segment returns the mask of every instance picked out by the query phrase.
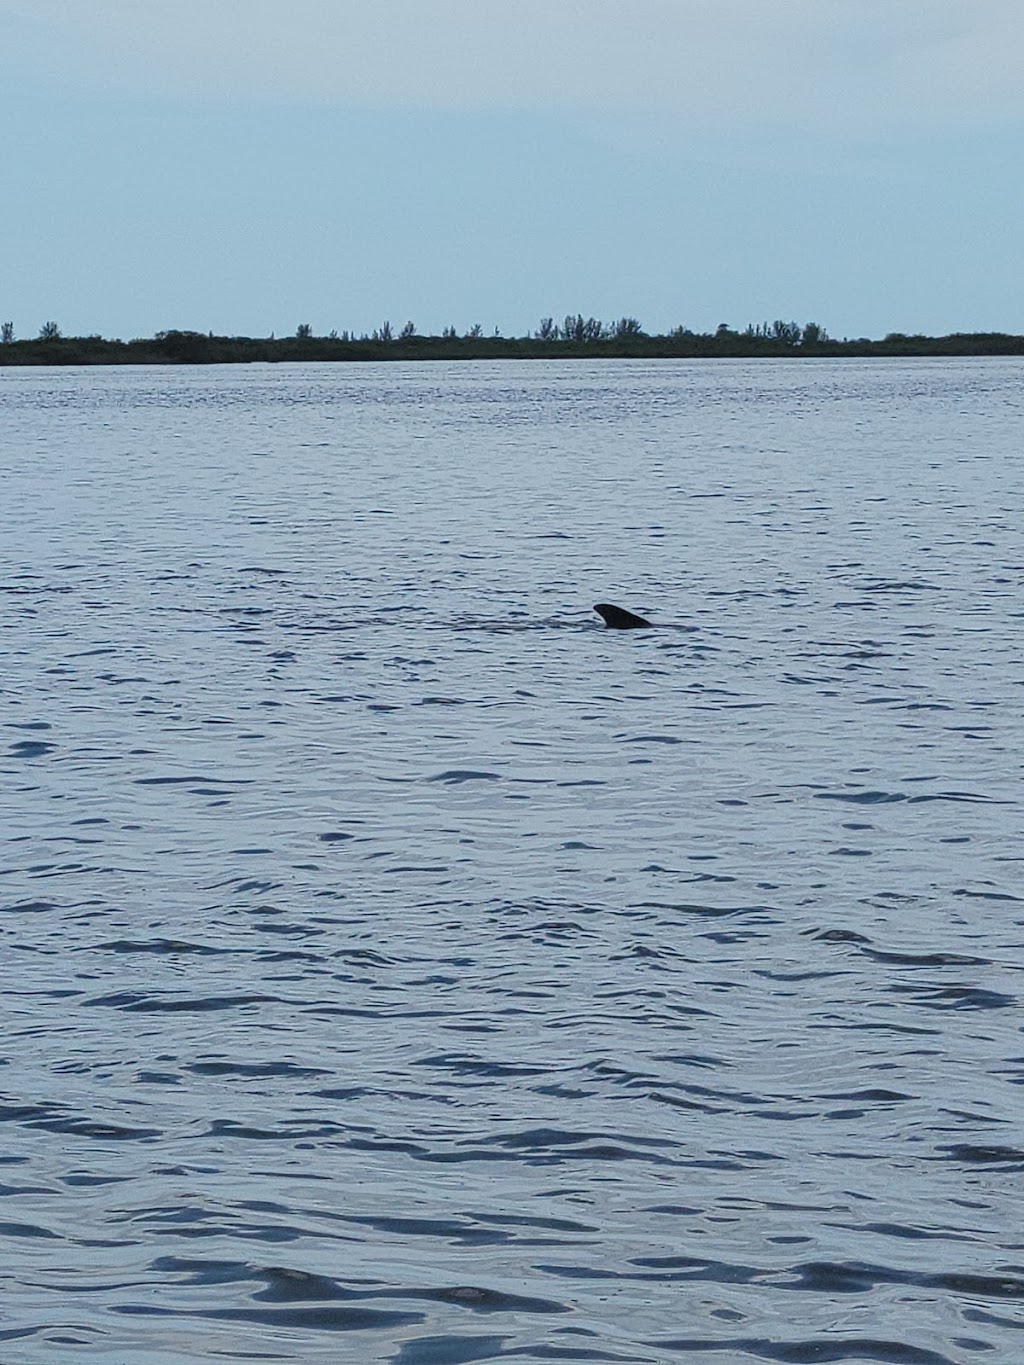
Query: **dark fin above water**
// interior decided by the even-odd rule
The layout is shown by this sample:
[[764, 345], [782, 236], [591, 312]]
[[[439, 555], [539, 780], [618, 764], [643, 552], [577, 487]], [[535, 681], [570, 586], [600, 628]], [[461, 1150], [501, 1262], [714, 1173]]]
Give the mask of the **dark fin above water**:
[[609, 603], [600, 603], [595, 605], [594, 609], [603, 619], [608, 628], [622, 629], [652, 628], [651, 622], [627, 610]]

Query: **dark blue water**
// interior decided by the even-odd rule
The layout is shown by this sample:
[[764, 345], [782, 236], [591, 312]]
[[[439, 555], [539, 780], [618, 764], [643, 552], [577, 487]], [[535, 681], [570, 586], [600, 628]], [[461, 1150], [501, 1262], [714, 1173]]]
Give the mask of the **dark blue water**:
[[[0, 1361], [156, 1365], [204, 1360], [449, 1364], [484, 1361], [993, 1363], [1024, 1360], [1024, 1128], [1022, 756], [1024, 749], [1024, 364], [992, 361], [608, 363], [0, 371], [0, 947], [4, 982], [0, 1047]], [[656, 631], [608, 632], [589, 608], [608, 599], [653, 617]]]

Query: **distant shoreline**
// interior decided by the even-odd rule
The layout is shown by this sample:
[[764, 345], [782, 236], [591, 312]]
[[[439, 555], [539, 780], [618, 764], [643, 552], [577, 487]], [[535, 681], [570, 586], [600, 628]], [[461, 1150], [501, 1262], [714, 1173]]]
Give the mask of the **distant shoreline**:
[[125, 341], [91, 337], [41, 336], [31, 340], [8, 340], [0, 344], [0, 366], [162, 365], [327, 362], [343, 363], [536, 359], [645, 359], [1024, 356], [1024, 336], [999, 333], [956, 333], [940, 337], [889, 334], [883, 339], [833, 340], [811, 324], [805, 329], [789, 323], [781, 333], [768, 328], [738, 332], [722, 326], [715, 333], [699, 334], [680, 329], [668, 335], [608, 335], [582, 340], [570, 336], [509, 338], [477, 335], [370, 337], [296, 335], [285, 338], [230, 337], [186, 331], [168, 331], [151, 338]]

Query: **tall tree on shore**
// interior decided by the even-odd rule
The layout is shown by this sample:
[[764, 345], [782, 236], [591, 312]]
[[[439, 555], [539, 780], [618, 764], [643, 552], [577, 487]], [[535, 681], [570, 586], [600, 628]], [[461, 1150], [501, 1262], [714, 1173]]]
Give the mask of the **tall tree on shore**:
[[772, 324], [771, 333], [772, 339], [782, 342], [787, 345], [796, 345], [800, 343], [802, 334], [800, 326], [795, 322], [788, 322], [781, 320], [777, 320]]
[[585, 319], [582, 314], [565, 316], [561, 332], [562, 340], [584, 343], [602, 340], [607, 336], [607, 330], [599, 319], [592, 317]]

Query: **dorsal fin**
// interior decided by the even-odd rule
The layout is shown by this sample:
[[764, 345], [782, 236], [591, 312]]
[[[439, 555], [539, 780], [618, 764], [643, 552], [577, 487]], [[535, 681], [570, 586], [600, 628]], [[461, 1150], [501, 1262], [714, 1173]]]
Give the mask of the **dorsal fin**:
[[624, 629], [651, 628], [652, 623], [645, 619], [625, 609], [609, 603], [600, 603], [595, 605], [594, 609], [603, 619], [608, 628]]

